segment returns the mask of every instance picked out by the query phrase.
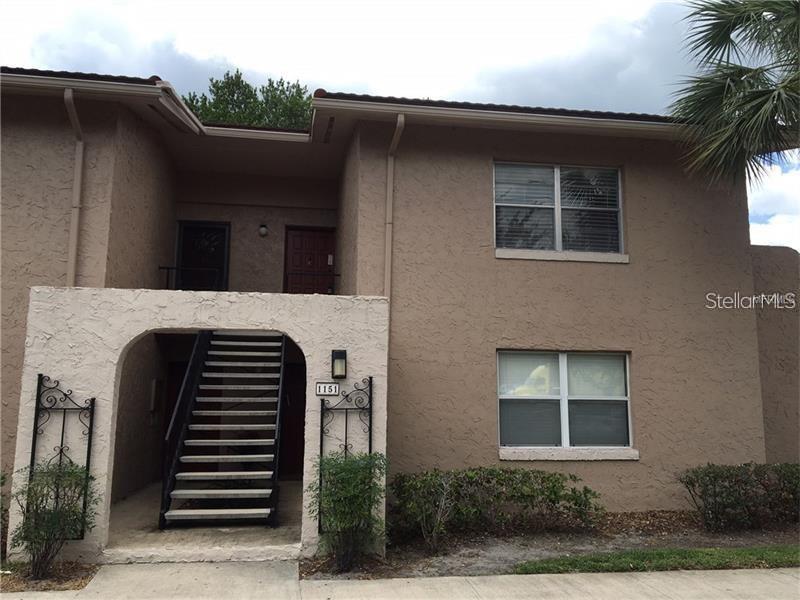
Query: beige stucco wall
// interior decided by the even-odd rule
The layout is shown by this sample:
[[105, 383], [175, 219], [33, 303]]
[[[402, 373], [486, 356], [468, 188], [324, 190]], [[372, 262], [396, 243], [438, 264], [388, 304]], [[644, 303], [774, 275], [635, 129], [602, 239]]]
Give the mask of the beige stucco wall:
[[108, 227], [108, 248], [106, 258], [105, 287], [134, 288], [161, 288], [164, 284], [164, 277], [157, 267], [172, 264], [175, 240], [175, 205], [172, 168], [162, 142], [152, 129], [131, 113], [123, 110], [116, 121], [114, 164], [111, 196], [110, 223]]
[[[496, 349], [608, 350], [629, 352], [633, 446], [641, 452], [639, 461], [512, 462], [507, 465], [572, 471], [602, 493], [605, 505], [614, 511], [686, 507], [686, 500], [675, 476], [684, 468], [709, 461], [724, 463], [765, 460], [755, 315], [752, 311], [712, 311], [704, 308], [707, 291], [753, 293], [745, 188], [711, 190], [704, 181], [687, 179], [680, 166], [677, 149], [665, 143], [620, 139], [408, 126], [396, 157], [388, 454], [393, 471], [498, 464]], [[622, 166], [623, 206], [628, 264], [610, 264], [496, 259], [493, 246], [492, 164], [494, 160]], [[392, 129], [366, 125], [361, 128], [361, 169], [370, 173], [371, 184], [360, 190], [360, 202], [371, 203], [372, 228], [381, 231], [385, 155]], [[372, 261], [359, 270], [358, 293], [374, 289], [382, 281], [381, 240], [362, 236], [359, 222], [359, 263]]]
[[[19, 394], [29, 287], [35, 285], [62, 285], [66, 283], [66, 261], [75, 150], [74, 138], [62, 100], [42, 97], [23, 97], [5, 94], [2, 98], [2, 162], [2, 336], [2, 469], [9, 471], [13, 464]], [[86, 142], [81, 227], [81, 242], [78, 249], [77, 276], [80, 285], [102, 286], [105, 278], [105, 262], [110, 206], [110, 188], [113, 170], [116, 106], [77, 99], [76, 104], [80, 116]]]
[[165, 366], [155, 334], [148, 334], [136, 341], [127, 352], [120, 374], [116, 424], [114, 466], [112, 477], [111, 502], [116, 502], [161, 477], [163, 426], [160, 399], [153, 396], [159, 394], [159, 388], [154, 389], [154, 383], [160, 380], [161, 394], [166, 380]]
[[769, 462], [800, 462], [800, 257], [797, 251], [783, 247], [752, 246], [752, 253], [755, 293], [760, 294], [794, 294], [794, 308], [787, 306], [779, 310], [774, 306], [766, 305], [756, 310], [758, 330], [761, 386], [764, 408], [764, 418], [766, 457]]
[[[283, 292], [285, 232], [287, 226], [336, 227], [337, 191], [335, 181], [291, 178], [275, 178], [238, 174], [204, 174], [191, 172], [181, 174], [178, 190], [177, 219], [182, 220], [202, 220], [230, 222], [231, 240], [229, 264], [229, 290], [236, 291]], [[259, 236], [258, 229], [261, 224], [267, 224], [268, 232], [266, 237]]]
[[[283, 331], [295, 341], [305, 355], [307, 374], [304, 482], [315, 479], [314, 462], [319, 453], [319, 403], [314, 401], [316, 380], [329, 380], [331, 349], [342, 347], [348, 350], [348, 378], [342, 384], [344, 390], [364, 376], [374, 376], [373, 415], [373, 446], [376, 451], [385, 450], [388, 330], [388, 304], [385, 298], [344, 296], [141, 290], [36, 287], [31, 290], [16, 461], [18, 469], [25, 466], [30, 445], [35, 376], [41, 365], [53, 365], [52, 375], [74, 391], [75, 399], [97, 398], [91, 469], [103, 498], [98, 507], [97, 527], [82, 541], [70, 545], [66, 555], [95, 560], [108, 541], [108, 532], [116, 425], [119, 414], [119, 381], [125, 359], [138, 337], [155, 330], [168, 331], [227, 328]], [[315, 552], [318, 537], [316, 521], [309, 514], [310, 497], [304, 491], [301, 536], [303, 552]], [[11, 512], [11, 528], [20, 520], [18, 511]]]
[[361, 170], [360, 165], [360, 142], [358, 130], [356, 131], [350, 143], [346, 154], [340, 181], [336, 243], [337, 253], [336, 269], [340, 276], [336, 292], [343, 294], [354, 294], [358, 288], [358, 242], [357, 244], [358, 229], [360, 189], [359, 182]]

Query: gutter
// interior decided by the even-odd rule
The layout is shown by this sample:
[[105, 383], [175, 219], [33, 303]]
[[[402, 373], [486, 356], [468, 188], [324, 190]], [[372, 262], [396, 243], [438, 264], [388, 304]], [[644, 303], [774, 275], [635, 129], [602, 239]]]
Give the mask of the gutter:
[[384, 276], [383, 296], [391, 299], [392, 268], [393, 260], [393, 217], [394, 183], [395, 156], [405, 125], [405, 117], [404, 113], [398, 113], [394, 132], [387, 155], [386, 190], [385, 213]]
[[459, 121], [472, 126], [491, 126], [504, 125], [514, 127], [528, 125], [558, 128], [569, 127], [602, 130], [633, 135], [642, 135], [670, 139], [679, 137], [684, 126], [672, 123], [605, 118], [597, 118], [539, 114], [443, 107], [429, 107], [367, 101], [346, 100], [317, 97], [312, 100], [314, 108], [392, 116], [402, 112], [410, 118], [448, 122]]
[[84, 151], [83, 133], [74, 103], [74, 93], [72, 88], [65, 88], [64, 93], [64, 103], [75, 137], [75, 155], [74, 164], [73, 187], [67, 259], [67, 286], [73, 288], [76, 284], [77, 256], [81, 210]]

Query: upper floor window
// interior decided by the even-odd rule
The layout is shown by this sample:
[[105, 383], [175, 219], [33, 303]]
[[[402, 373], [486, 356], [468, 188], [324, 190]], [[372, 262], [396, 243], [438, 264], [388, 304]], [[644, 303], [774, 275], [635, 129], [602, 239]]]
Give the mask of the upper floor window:
[[565, 166], [548, 166], [513, 163], [495, 163], [494, 199], [495, 209], [495, 243], [497, 248], [508, 249], [621, 253], [621, 234], [619, 170], [614, 168], [596, 168]]

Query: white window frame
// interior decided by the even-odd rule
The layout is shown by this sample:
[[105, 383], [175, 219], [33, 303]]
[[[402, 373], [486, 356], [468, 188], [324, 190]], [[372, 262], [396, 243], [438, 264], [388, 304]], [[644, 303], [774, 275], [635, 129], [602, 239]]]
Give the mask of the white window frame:
[[[536, 163], [512, 161], [494, 160], [492, 166], [492, 246], [495, 251], [496, 258], [553, 260], [594, 262], [629, 263], [629, 258], [625, 251], [623, 216], [623, 201], [622, 168], [618, 166], [600, 165], [583, 165]], [[618, 216], [619, 249], [615, 252], [563, 250], [562, 214], [560, 176], [562, 167], [577, 168], [616, 169], [618, 182], [618, 194], [616, 211]], [[554, 243], [554, 249], [521, 249], [497, 247], [496, 220], [498, 206], [534, 208], [551, 208], [550, 206], [530, 205], [522, 205], [515, 203], [497, 203], [496, 198], [496, 166], [503, 165], [521, 165], [552, 168], [554, 172]], [[595, 210], [610, 211], [611, 209], [586, 208], [585, 210]]]
[[[497, 350], [496, 355], [497, 432], [497, 442], [501, 460], [639, 460], [639, 451], [633, 448], [633, 433], [630, 396], [630, 354], [625, 352], [589, 352], [567, 351], [509, 350]], [[503, 446], [500, 439], [500, 404], [503, 399], [530, 400], [560, 400], [561, 446]], [[624, 446], [574, 446], [570, 445], [569, 424], [569, 400], [626, 401], [628, 444]], [[502, 354], [557, 355], [559, 367], [559, 395], [516, 396], [504, 395], [500, 394], [500, 360]], [[578, 354], [616, 356], [625, 356], [625, 377], [626, 395], [622, 397], [602, 396], [570, 395], [568, 388], [568, 356]]]

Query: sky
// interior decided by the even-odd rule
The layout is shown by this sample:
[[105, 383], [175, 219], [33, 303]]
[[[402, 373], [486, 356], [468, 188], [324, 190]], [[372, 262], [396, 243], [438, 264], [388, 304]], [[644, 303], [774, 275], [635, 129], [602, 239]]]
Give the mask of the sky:
[[[0, 8], [0, 61], [4, 65], [142, 76], [160, 75], [183, 93], [207, 90], [208, 77], [219, 77], [228, 69], [239, 68], [253, 84], [280, 77], [332, 91], [629, 112], [665, 113], [682, 78], [693, 73], [693, 64], [684, 49], [686, 7], [679, 3], [648, 0], [457, 0], [218, 1], [27, 0], [4, 0]], [[800, 247], [800, 155], [795, 153], [782, 167], [773, 167], [749, 192], [752, 243]]]

